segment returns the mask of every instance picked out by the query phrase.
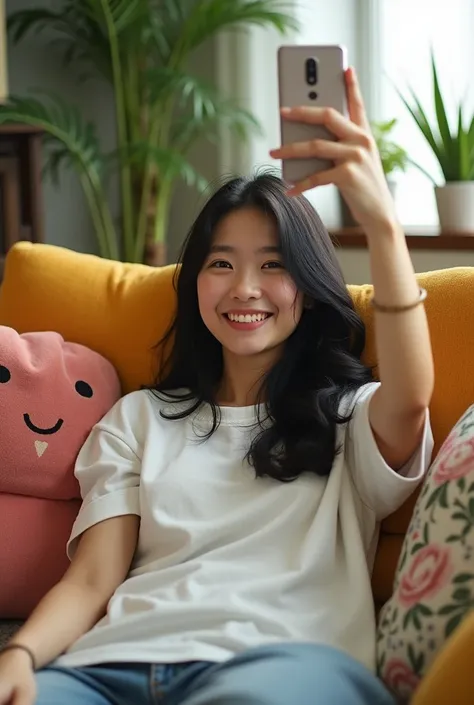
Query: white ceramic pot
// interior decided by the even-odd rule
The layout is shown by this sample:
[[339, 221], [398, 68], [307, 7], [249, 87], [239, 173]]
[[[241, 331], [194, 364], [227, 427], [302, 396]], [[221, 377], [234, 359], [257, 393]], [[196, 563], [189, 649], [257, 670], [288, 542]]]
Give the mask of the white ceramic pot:
[[445, 232], [474, 235], [474, 181], [462, 181], [460, 182], [450, 182], [441, 187], [435, 187], [435, 193], [441, 230]]

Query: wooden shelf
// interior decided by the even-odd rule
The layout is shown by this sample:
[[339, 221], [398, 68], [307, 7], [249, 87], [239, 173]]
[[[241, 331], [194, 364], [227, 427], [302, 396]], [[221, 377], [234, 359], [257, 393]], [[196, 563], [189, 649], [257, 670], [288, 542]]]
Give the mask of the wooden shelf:
[[[465, 251], [474, 250], [474, 230], [472, 235], [442, 232], [438, 228], [411, 226], [406, 226], [405, 231], [407, 243], [410, 250], [460, 250]], [[347, 227], [349, 228], [330, 229], [329, 233], [335, 245], [344, 248], [367, 249], [367, 244], [366, 239], [362, 229], [355, 227]]]
[[22, 124], [14, 124], [4, 124], [0, 125], [0, 134], [11, 135], [30, 135], [41, 135], [45, 132], [39, 128], [28, 125]]
[[41, 154], [42, 130], [21, 124], [0, 125], [0, 283], [1, 281], [5, 256], [12, 245], [17, 241], [26, 240], [33, 242], [44, 242], [44, 222], [41, 171]]

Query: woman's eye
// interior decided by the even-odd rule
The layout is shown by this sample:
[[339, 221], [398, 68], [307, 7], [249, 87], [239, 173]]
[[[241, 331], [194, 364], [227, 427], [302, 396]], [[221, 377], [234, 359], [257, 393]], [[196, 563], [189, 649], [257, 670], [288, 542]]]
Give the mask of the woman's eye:
[[210, 267], [219, 269], [222, 268], [230, 268], [231, 266], [229, 262], [222, 260], [218, 260], [213, 262], [210, 264]]
[[284, 266], [282, 262], [278, 261], [270, 261], [272, 262], [268, 262], [263, 265], [263, 268], [274, 269], [280, 269], [284, 268]]

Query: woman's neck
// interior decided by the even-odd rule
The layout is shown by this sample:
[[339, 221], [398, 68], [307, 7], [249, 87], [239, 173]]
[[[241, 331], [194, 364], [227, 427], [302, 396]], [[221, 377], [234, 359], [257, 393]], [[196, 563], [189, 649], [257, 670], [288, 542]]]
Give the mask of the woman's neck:
[[258, 398], [264, 376], [274, 364], [276, 358], [275, 351], [269, 351], [257, 356], [238, 356], [224, 351], [224, 372], [218, 392], [217, 400], [220, 405], [241, 407], [253, 405], [262, 400]]

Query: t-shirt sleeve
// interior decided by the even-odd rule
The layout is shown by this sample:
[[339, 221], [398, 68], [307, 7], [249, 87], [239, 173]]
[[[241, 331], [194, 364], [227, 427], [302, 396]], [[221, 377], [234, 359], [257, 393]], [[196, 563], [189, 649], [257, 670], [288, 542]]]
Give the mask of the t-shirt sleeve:
[[430, 424], [429, 413], [427, 409], [423, 433], [419, 447], [403, 468], [395, 471], [386, 463], [379, 450], [370, 425], [369, 416], [369, 403], [380, 383], [371, 383], [361, 388], [356, 395], [353, 414], [346, 427], [344, 443], [345, 459], [356, 489], [363, 503], [373, 510], [379, 522], [400, 507], [422, 481], [428, 469], [433, 449], [433, 437]]
[[67, 552], [69, 559], [73, 557], [80, 535], [86, 530], [96, 524], [110, 518], [130, 514], [140, 515], [139, 491], [141, 462], [139, 445], [132, 431], [127, 412], [127, 405], [120, 401], [93, 429], [78, 455], [75, 466], [75, 475], [79, 483], [83, 501], [73, 527], [67, 546]]

